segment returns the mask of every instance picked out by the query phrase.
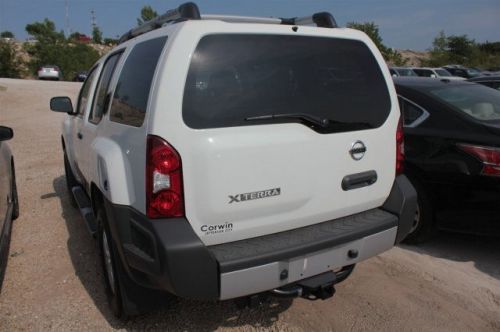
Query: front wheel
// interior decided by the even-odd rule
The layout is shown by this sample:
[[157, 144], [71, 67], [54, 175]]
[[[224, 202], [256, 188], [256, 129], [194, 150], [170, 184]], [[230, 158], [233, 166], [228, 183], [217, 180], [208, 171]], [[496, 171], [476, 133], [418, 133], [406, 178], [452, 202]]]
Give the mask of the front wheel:
[[18, 219], [19, 215], [19, 202], [17, 188], [15, 172], [14, 164], [12, 161], [12, 182], [11, 195], [13, 203], [12, 220]]
[[65, 176], [68, 193], [70, 197], [70, 202], [73, 207], [77, 207], [77, 204], [72, 191], [72, 188], [79, 185], [79, 184], [74, 175], [69, 162], [69, 161], [65, 151], [64, 154], [64, 162]]

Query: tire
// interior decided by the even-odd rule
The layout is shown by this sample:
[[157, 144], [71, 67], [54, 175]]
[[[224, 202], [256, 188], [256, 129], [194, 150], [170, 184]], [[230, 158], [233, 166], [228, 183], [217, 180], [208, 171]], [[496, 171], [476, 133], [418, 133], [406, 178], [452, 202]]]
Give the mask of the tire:
[[12, 184], [11, 193], [13, 201], [13, 205], [12, 220], [18, 219], [19, 215], [19, 202], [17, 189], [16, 178], [15, 173], [14, 162], [12, 162]]
[[97, 214], [99, 250], [103, 272], [103, 277], [105, 285], [106, 294], [110, 308], [114, 316], [121, 319], [125, 319], [126, 317], [123, 305], [120, 281], [123, 277], [120, 273], [119, 269], [117, 269], [118, 259], [116, 255], [116, 250], [109, 229], [106, 216], [104, 210], [100, 209]]
[[73, 194], [72, 189], [74, 186], [78, 186], [79, 184], [74, 175], [71, 169], [66, 153], [64, 153], [64, 163], [65, 175], [68, 193], [70, 198], [70, 202], [73, 207], [77, 207], [77, 204]]
[[417, 180], [411, 180], [417, 192], [418, 197], [417, 200], [417, 209], [412, 227], [409, 233], [403, 241], [404, 243], [411, 244], [418, 244], [423, 243], [431, 239], [436, 232], [436, 229], [434, 219], [434, 210], [431, 202], [423, 186]]

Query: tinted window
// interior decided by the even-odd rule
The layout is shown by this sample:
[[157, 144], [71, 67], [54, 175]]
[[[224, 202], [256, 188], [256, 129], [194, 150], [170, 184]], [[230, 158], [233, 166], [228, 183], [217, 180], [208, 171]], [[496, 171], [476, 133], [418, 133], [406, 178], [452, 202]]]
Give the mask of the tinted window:
[[404, 126], [413, 126], [417, 123], [417, 119], [420, 124], [423, 119], [418, 119], [424, 116], [424, 112], [421, 108], [414, 104], [400, 97], [399, 98], [400, 109], [403, 115], [403, 122]]
[[430, 93], [442, 101], [449, 104], [454, 108], [479, 120], [488, 121], [496, 121], [500, 120], [500, 92], [484, 86], [476, 84], [466, 84], [468, 85], [453, 86], [431, 90]]
[[212, 35], [204, 37], [199, 43], [193, 55], [184, 92], [183, 107], [183, 117], [186, 124], [195, 129], [251, 125], [262, 123], [289, 122], [305, 122], [295, 118], [275, 118], [268, 121], [246, 121], [245, 119], [271, 115], [292, 114], [330, 120], [324, 131], [330, 132], [354, 130], [363, 128], [373, 128], [381, 126], [387, 118], [391, 107], [387, 86], [376, 60], [366, 45], [357, 41], [342, 39], [276, 35], [234, 35]]
[[83, 84], [82, 88], [81, 88], [79, 97], [77, 105], [77, 110], [78, 116], [83, 116], [84, 112], [87, 107], [89, 98], [90, 91], [90, 87], [91, 87], [94, 80], [95, 79], [97, 70], [95, 69], [98, 67], [94, 67], [96, 68], [92, 69], [89, 75]]
[[94, 97], [93, 107], [89, 116], [89, 121], [95, 124], [100, 121], [104, 112], [106, 108], [109, 104], [109, 94], [108, 90], [109, 86], [114, 70], [119, 59], [122, 53], [117, 53], [112, 55], [107, 59], [105, 63], [102, 71], [99, 80]]
[[418, 76], [425, 77], [432, 77], [433, 73], [433, 72], [429, 70], [419, 69], [413, 69], [413, 70]]
[[142, 125], [144, 119], [152, 81], [159, 58], [166, 41], [167, 37], [162, 37], [143, 42], [135, 46], [128, 57], [121, 72], [115, 91], [111, 107], [110, 116], [111, 120], [117, 122], [138, 127]]
[[435, 70], [438, 75], [442, 77], [448, 77], [452, 76], [449, 72], [443, 69], [437, 69]]

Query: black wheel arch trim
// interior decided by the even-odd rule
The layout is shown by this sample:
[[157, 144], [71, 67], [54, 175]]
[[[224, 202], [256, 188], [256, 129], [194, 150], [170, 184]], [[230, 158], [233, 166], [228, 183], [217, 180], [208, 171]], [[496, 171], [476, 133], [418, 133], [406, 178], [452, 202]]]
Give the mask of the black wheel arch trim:
[[405, 175], [398, 175], [395, 180], [389, 196], [382, 206], [383, 209], [398, 216], [399, 222], [395, 244], [399, 243], [407, 236], [411, 229], [417, 207], [417, 192], [411, 183]]

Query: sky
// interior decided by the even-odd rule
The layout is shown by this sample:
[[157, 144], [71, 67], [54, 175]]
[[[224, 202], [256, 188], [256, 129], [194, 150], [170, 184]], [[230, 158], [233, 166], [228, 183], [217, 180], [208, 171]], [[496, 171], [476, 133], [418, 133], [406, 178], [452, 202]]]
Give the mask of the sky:
[[[466, 35], [478, 42], [491, 41], [500, 41], [500, 0], [328, 0], [255, 0], [251, 1], [221, 0], [198, 0], [197, 3], [202, 14], [232, 14], [237, 15], [286, 17], [305, 16], [314, 12], [327, 11], [331, 12], [341, 27], [348, 22], [373, 22], [379, 26], [379, 31], [385, 45], [399, 49], [426, 50], [432, 46], [432, 41], [441, 30], [447, 35]], [[186, 1], [175, 0], [0, 0], [0, 31], [8, 30], [14, 33], [17, 39], [23, 40], [29, 37], [25, 30], [25, 25], [47, 18], [55, 22], [57, 29], [66, 31], [65, 6], [66, 1], [68, 5], [69, 31], [91, 35], [91, 11], [94, 10], [97, 24], [105, 37], [117, 38], [134, 26], [143, 6], [150, 5], [160, 14]]]

